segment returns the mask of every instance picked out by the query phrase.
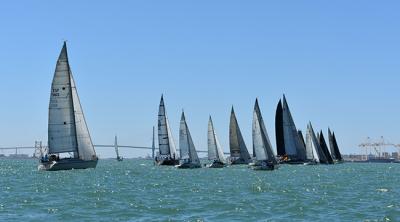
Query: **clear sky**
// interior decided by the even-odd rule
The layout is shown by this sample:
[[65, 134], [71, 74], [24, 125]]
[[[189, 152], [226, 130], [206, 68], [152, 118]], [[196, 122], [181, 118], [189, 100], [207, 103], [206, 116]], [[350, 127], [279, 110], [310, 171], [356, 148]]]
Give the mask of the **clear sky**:
[[[334, 130], [343, 153], [361, 152], [357, 145], [368, 136], [375, 138], [382, 136], [393, 143], [400, 143], [399, 131], [400, 117], [400, 3], [396, 1], [339, 0], [335, 1], [206, 1], [15, 1], [2, 2], [0, 9], [0, 99], [2, 106], [0, 110], [0, 146], [33, 145], [34, 140], [47, 141], [47, 124], [50, 87], [57, 58], [64, 40], [68, 40], [70, 62], [90, 131], [95, 144], [112, 144], [114, 135], [118, 135], [121, 144], [151, 146], [152, 126], [157, 124], [157, 115], [160, 96], [164, 93], [168, 115], [177, 145], [180, 115], [183, 108], [197, 149], [206, 150], [208, 116], [212, 115], [217, 132], [225, 151], [229, 151], [228, 130], [230, 109], [233, 104], [248, 148], [251, 148], [251, 126], [254, 101], [257, 96], [271, 141], [275, 147], [274, 117], [278, 99], [285, 93], [297, 127], [304, 130], [308, 121], [312, 121], [315, 129], [323, 129], [326, 134], [328, 126]], [[123, 155], [144, 155], [146, 151], [122, 150]], [[101, 157], [113, 155], [113, 150], [97, 149]]]

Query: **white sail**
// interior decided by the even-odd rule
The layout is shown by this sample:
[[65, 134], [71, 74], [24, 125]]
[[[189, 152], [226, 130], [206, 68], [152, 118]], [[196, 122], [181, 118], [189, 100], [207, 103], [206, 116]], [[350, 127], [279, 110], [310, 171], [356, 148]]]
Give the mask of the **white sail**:
[[310, 122], [308, 125], [308, 134], [310, 134], [311, 138], [311, 144], [314, 156], [314, 159], [318, 162], [325, 161], [326, 158], [323, 152], [318, 139], [316, 135]]
[[185, 119], [184, 113], [182, 113], [182, 115], [180, 125], [180, 140], [179, 144], [180, 150], [180, 158], [183, 160], [187, 159], [192, 163], [196, 164], [200, 164], [200, 161], [197, 154], [192, 138]]
[[68, 60], [66, 45], [64, 42], [64, 45], [59, 56], [51, 88], [48, 125], [48, 137], [49, 153], [53, 154], [67, 152], [72, 152], [76, 153], [78, 150], [78, 143], [76, 137], [75, 115], [74, 114], [71, 81], [71, 73]]
[[210, 115], [208, 126], [208, 159], [211, 160], [217, 160], [223, 162], [224, 162], [224, 156], [221, 145], [220, 144], [215, 131], [211, 117]]
[[266, 160], [273, 162], [273, 163], [277, 163], [274, 152], [273, 152], [271, 143], [270, 143], [266, 129], [264, 123], [259, 107], [258, 103], [258, 99], [256, 101], [253, 114], [253, 123], [252, 127], [253, 145], [256, 156], [257, 161]]
[[115, 136], [114, 146], [117, 158], [119, 158], [119, 154], [118, 143], [117, 136]]
[[159, 147], [160, 155], [166, 155], [172, 157], [176, 157], [176, 153], [175, 142], [174, 142], [169, 123], [165, 108], [163, 96], [162, 95], [159, 108], [158, 121], [158, 131]]
[[83, 160], [90, 160], [95, 159], [96, 155], [90, 135], [85, 119], [84, 115], [79, 98], [76, 87], [75, 82], [73, 78], [72, 73], [70, 73], [72, 93], [74, 112], [75, 120], [76, 134], [76, 138], [78, 146], [78, 148], [79, 158]]
[[315, 150], [315, 146], [313, 144], [312, 131], [310, 127], [311, 126], [307, 126], [306, 141], [306, 156], [307, 160], [317, 160], [315, 161], [319, 162], [319, 159], [317, 155], [315, 155], [313, 154], [317, 151], [313, 151]]
[[283, 122], [283, 126], [284, 140], [285, 150], [287, 155], [296, 157], [296, 159], [305, 159], [305, 151], [303, 146], [299, 137], [299, 135], [294, 122], [286, 100], [285, 95], [283, 95], [283, 103], [282, 108], [283, 116], [282, 114]]

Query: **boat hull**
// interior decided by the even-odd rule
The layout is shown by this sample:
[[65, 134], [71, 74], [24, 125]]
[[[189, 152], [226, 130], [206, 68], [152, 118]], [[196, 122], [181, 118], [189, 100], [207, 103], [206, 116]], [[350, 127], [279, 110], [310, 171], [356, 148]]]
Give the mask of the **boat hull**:
[[182, 164], [174, 166], [177, 167], [179, 169], [188, 169], [201, 168], [201, 165], [199, 164], [188, 163], [184, 163]]
[[167, 166], [172, 166], [179, 165], [179, 160], [171, 159], [164, 159], [166, 160], [161, 160], [156, 163], [160, 166], [162, 165]]
[[219, 161], [216, 161], [206, 166], [209, 168], [221, 168], [225, 167], [225, 164]]
[[50, 171], [68, 170], [77, 169], [81, 169], [96, 168], [98, 160], [90, 160], [70, 159], [61, 159], [57, 161], [55, 161], [41, 162], [39, 166], [38, 167], [39, 170]]
[[253, 170], [262, 171], [270, 171], [275, 170], [279, 168], [279, 166], [277, 163], [276, 165], [264, 162], [260, 162], [258, 163], [253, 163], [251, 166], [251, 167]]
[[229, 164], [234, 165], [246, 165], [250, 163], [250, 160], [238, 159], [234, 160], [231, 160], [231, 163]]

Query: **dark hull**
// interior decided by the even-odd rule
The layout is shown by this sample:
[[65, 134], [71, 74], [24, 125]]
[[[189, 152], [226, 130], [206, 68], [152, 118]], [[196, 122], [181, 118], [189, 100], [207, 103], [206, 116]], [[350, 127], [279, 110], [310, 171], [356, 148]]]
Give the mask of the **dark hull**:
[[243, 159], [238, 159], [236, 160], [231, 160], [231, 163], [229, 164], [234, 165], [243, 165], [241, 164], [246, 165], [250, 163], [250, 160], [247, 161]]
[[188, 169], [201, 168], [201, 165], [199, 164], [188, 163], [185, 163], [175, 166], [179, 169]]
[[167, 160], [161, 160], [156, 163], [161, 166], [161, 165], [168, 166], [174, 166], [179, 164], [179, 160], [169, 159], [165, 159]]
[[68, 170], [77, 169], [81, 169], [96, 168], [98, 160], [89, 160], [89, 161], [77, 159], [61, 159], [57, 161], [41, 162], [41, 163], [38, 167], [39, 170], [51, 171]]
[[225, 164], [221, 162], [217, 161], [215, 162], [214, 162], [206, 167], [210, 168], [221, 168], [225, 167]]
[[275, 165], [264, 162], [258, 162], [251, 164], [251, 168], [254, 170], [260, 170], [267, 171], [271, 171], [279, 168], [279, 165], [277, 164]]

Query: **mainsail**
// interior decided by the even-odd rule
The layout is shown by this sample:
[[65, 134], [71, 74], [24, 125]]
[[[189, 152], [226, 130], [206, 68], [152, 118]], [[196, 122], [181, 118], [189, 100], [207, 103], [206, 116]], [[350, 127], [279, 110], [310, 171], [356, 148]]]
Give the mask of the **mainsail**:
[[[304, 148], [305, 150], [306, 145], [303, 134], [301, 130], [298, 130], [298, 134], [301, 141], [302, 145]], [[307, 159], [307, 156], [306, 157]]]
[[229, 133], [230, 153], [231, 158], [240, 158], [246, 161], [250, 160], [251, 158], [248, 151], [241, 133], [235, 114], [233, 107], [232, 106], [230, 120]]
[[322, 149], [324, 153], [327, 160], [328, 165], [329, 164], [333, 164], [334, 163], [331, 155], [329, 152], [328, 147], [326, 143], [325, 138], [324, 138], [322, 130], [321, 129], [319, 136], [319, 142]]
[[342, 159], [342, 157], [338, 147], [336, 139], [333, 132], [333, 135], [328, 127], [328, 129], [329, 145], [331, 153], [332, 158], [335, 160], [341, 161]]
[[283, 113], [282, 102], [283, 101], [279, 100], [276, 111], [275, 120], [275, 130], [277, 149], [277, 155], [282, 156], [283, 156], [286, 154], [284, 141], [283, 122]]
[[54, 154], [68, 152], [73, 152], [75, 158], [79, 158], [83, 160], [92, 160], [96, 155], [91, 139], [80, 102], [76, 87], [69, 64], [67, 52], [66, 44], [65, 41], [58, 59], [51, 89], [49, 109], [48, 137], [49, 143], [49, 153]]
[[197, 164], [201, 164], [199, 159], [189, 130], [186, 122], [184, 112], [182, 112], [182, 114], [180, 124], [180, 141], [179, 139], [180, 156], [181, 160], [188, 160], [189, 163]]
[[159, 151], [161, 156], [168, 156], [174, 159], [176, 159], [176, 153], [175, 142], [174, 142], [169, 123], [165, 108], [163, 96], [162, 94], [159, 107], [158, 120], [158, 133], [159, 147]]
[[276, 120], [275, 124], [276, 130], [276, 138], [278, 154], [283, 155], [288, 155], [291, 159], [298, 160], [305, 160], [306, 158], [305, 148], [300, 138], [294, 122], [286, 99], [284, 94], [283, 96], [283, 101], [280, 100], [277, 107], [275, 120]]
[[211, 160], [217, 160], [221, 162], [224, 162], [224, 155], [220, 144], [215, 131], [212, 120], [211, 116], [209, 117], [208, 128], [208, 159]]
[[343, 159], [338, 146], [335, 134], [335, 132], [333, 132], [332, 137], [334, 147], [336, 158], [338, 161], [342, 161]]
[[260, 110], [258, 103], [258, 101], [256, 98], [253, 115], [252, 134], [254, 151], [255, 149], [256, 159], [259, 161], [266, 160], [275, 164], [277, 164], [277, 161], [270, 142], [269, 139], [264, 123]]
[[306, 144], [306, 148], [307, 158], [308, 160], [312, 160], [314, 159], [317, 161], [315, 162], [324, 163], [328, 163], [327, 159], [325, 156], [325, 154], [321, 147], [316, 135], [310, 122], [307, 127]]
[[120, 158], [119, 153], [118, 142], [117, 137], [115, 134], [114, 146], [117, 158], [118, 160]]

